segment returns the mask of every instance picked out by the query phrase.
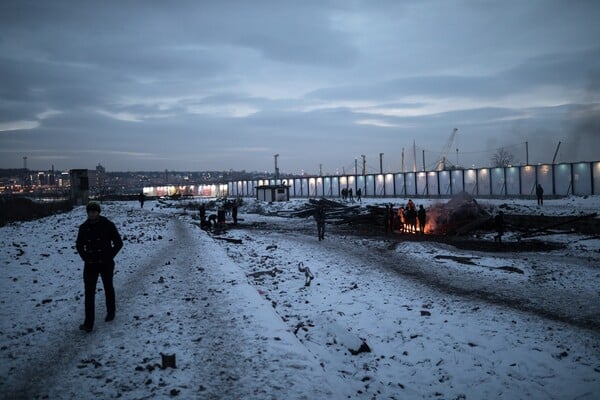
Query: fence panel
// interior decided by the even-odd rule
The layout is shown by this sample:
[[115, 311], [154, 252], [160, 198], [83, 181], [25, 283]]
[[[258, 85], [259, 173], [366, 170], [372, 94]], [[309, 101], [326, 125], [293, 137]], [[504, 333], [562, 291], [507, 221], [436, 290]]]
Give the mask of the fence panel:
[[520, 193], [523, 195], [535, 195], [536, 181], [536, 168], [533, 166], [525, 166], [521, 168], [521, 186]]
[[497, 196], [501, 196], [505, 195], [506, 191], [506, 184], [504, 174], [504, 168], [493, 168], [490, 175], [492, 190], [492, 195]]
[[340, 177], [333, 177], [331, 181], [331, 193], [332, 197], [339, 197], [340, 193]]
[[555, 167], [555, 175], [554, 179], [555, 187], [555, 195], [565, 196], [572, 193], [571, 164], [560, 164]]
[[438, 185], [438, 176], [439, 172], [435, 171], [431, 171], [427, 173], [427, 182], [428, 192], [429, 196], [438, 196], [440, 193]]
[[323, 197], [331, 197], [331, 177], [325, 177], [321, 178], [318, 179], [321, 179], [322, 185]]
[[293, 179], [293, 186], [290, 190], [290, 195], [294, 197], [302, 197], [301, 188], [301, 179], [297, 178], [295, 179]]
[[451, 172], [451, 195], [457, 194], [458, 193], [464, 191], [463, 176], [463, 171], [461, 170], [454, 170], [452, 171]]
[[324, 195], [324, 179], [321, 177], [317, 177], [319, 178], [315, 178], [315, 188], [316, 194], [315, 192], [316, 197], [323, 197]]
[[406, 173], [405, 177], [406, 189], [405, 197], [408, 197], [416, 195], [416, 174], [413, 172], [408, 172], [410, 173]]
[[310, 181], [313, 178], [303, 178], [302, 181], [303, 186], [302, 191], [303, 198], [304, 197], [309, 197], [314, 194], [312, 192], [311, 194]]
[[353, 190], [354, 188], [354, 194], [359, 188], [362, 192], [362, 196], [365, 196], [365, 193], [367, 193], [365, 189], [365, 177], [361, 175], [354, 177], [352, 177]]
[[437, 173], [439, 177], [439, 194], [443, 196], [446, 196], [451, 194], [451, 183], [450, 185], [451, 176], [450, 171], [444, 170], [445, 171], [441, 171], [437, 172]]
[[373, 176], [375, 183], [375, 190], [376, 196], [380, 197], [384, 195], [384, 176], [382, 175], [375, 175]]
[[308, 197], [317, 197], [317, 178], [308, 178]]
[[577, 163], [572, 166], [573, 170], [573, 194], [578, 195], [583, 195], [592, 193], [592, 172], [590, 163]]
[[425, 172], [417, 172], [416, 175], [416, 194], [420, 196], [425, 196], [427, 193], [427, 173]]
[[491, 194], [490, 169], [485, 168], [477, 171], [477, 178], [478, 182], [477, 193], [480, 196], [487, 196]]
[[477, 174], [476, 170], [472, 169], [470, 169], [463, 172], [464, 180], [464, 191], [472, 195], [476, 195], [477, 185]]
[[520, 176], [519, 167], [510, 167], [506, 169], [506, 193], [509, 195], [520, 195]]
[[374, 196], [376, 195], [375, 191], [375, 187], [374, 176], [372, 175], [366, 175], [365, 178], [365, 184], [366, 192], [367, 196]]
[[404, 179], [405, 175], [402, 173], [397, 173], [394, 178], [395, 180], [396, 193], [395, 194], [396, 196], [401, 197], [405, 195]]
[[550, 165], [537, 165], [537, 183], [541, 185], [546, 195], [553, 195], [553, 185], [552, 181], [553, 171], [553, 167]]
[[386, 196], [394, 196], [394, 178], [393, 174], [385, 174], [385, 179], [384, 177], [385, 183], [385, 192]]

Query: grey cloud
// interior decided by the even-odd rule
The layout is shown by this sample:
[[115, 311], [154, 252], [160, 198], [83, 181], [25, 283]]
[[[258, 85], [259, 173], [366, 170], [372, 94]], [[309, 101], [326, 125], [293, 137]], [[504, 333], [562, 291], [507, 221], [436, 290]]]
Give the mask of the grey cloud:
[[[333, 30], [328, 19], [329, 5], [325, 2], [291, 2], [267, 1], [179, 2], [175, 3], [149, 2], [38, 2], [9, 2], [0, 8], [4, 16], [1, 20], [11, 35], [18, 35], [24, 45], [31, 45], [60, 59], [79, 60], [114, 63], [110, 55], [116, 54], [117, 61], [124, 62], [132, 59], [137, 64], [134, 56], [127, 55], [159, 53], [167, 59], [174, 53], [163, 54], [165, 47], [193, 45], [199, 46], [226, 45], [249, 47], [278, 62], [341, 66], [346, 64], [356, 56], [353, 46], [341, 33]], [[161, 64], [156, 56], [150, 65]]]
[[555, 84], [564, 85], [577, 85], [583, 88], [591, 78], [595, 83], [597, 89], [600, 75], [600, 47], [587, 50], [566, 53], [542, 55], [532, 58], [520, 65], [499, 75], [499, 79], [507, 84], [512, 86], [514, 90], [521, 85], [526, 89], [535, 85]]
[[467, 96], [477, 98], [487, 98], [500, 96], [513, 93], [525, 93], [533, 88], [543, 85], [576, 85], [582, 88], [588, 84], [589, 78], [594, 81], [593, 87], [597, 87], [598, 75], [600, 68], [600, 47], [591, 50], [574, 53], [554, 54], [534, 57], [519, 65], [494, 75], [486, 76], [421, 76], [370, 83], [320, 89], [308, 94], [308, 98], [328, 100], [339, 100], [343, 99], [389, 101], [403, 96], [418, 95], [453, 96]]
[[[492, 145], [513, 144], [529, 139], [542, 159], [548, 151], [541, 144], [579, 137], [580, 132], [591, 132], [572, 142], [587, 143], [598, 134], [597, 115], [585, 108], [598, 103], [600, 56], [596, 38], [600, 35], [598, 5], [594, 2], [530, 1], [526, 2], [350, 1], [177, 1], [47, 1], [9, 0], [0, 2], [0, 122], [39, 121], [39, 128], [0, 133], [0, 148], [12, 148], [17, 156], [2, 157], [0, 167], [19, 165], [20, 153], [31, 152], [31, 166], [35, 166], [33, 151], [46, 166], [46, 160], [68, 152], [72, 167], [104, 162], [109, 169], [213, 168], [270, 169], [273, 153], [281, 153], [282, 169], [297, 171], [302, 168], [314, 171], [320, 162], [330, 169], [352, 164], [355, 156], [366, 153], [371, 161], [381, 150], [397, 164], [401, 147], [410, 147], [414, 138], [430, 157], [445, 143], [453, 127], [458, 127], [466, 157], [486, 159], [474, 153]], [[471, 107], [509, 94], [525, 94], [550, 85], [562, 94], [548, 100], [568, 103], [564, 107], [536, 109], [524, 102], [522, 109]], [[393, 108], [416, 111], [429, 105], [400, 99], [408, 95], [441, 102], [456, 95], [467, 99], [468, 109], [411, 117], [380, 115], [378, 108]], [[598, 151], [597, 145], [580, 145], [572, 157]], [[63, 112], [40, 121], [36, 115], [51, 109]], [[114, 117], [130, 114], [141, 122], [124, 121]], [[249, 110], [235, 115], [236, 107]], [[77, 160], [78, 149], [87, 153]], [[133, 157], [118, 156], [118, 150]]]

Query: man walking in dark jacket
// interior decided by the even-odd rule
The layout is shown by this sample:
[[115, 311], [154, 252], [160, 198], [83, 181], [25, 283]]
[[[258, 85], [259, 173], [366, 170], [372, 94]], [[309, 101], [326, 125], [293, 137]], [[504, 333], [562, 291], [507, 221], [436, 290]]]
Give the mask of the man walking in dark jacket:
[[325, 225], [325, 221], [326, 215], [325, 210], [323, 204], [321, 204], [316, 208], [314, 216], [317, 223], [319, 241], [324, 240]]
[[79, 328], [87, 332], [92, 332], [95, 316], [95, 295], [98, 276], [102, 278], [106, 301], [107, 314], [104, 321], [112, 321], [115, 316], [115, 293], [113, 285], [114, 264], [114, 258], [123, 246], [122, 240], [114, 223], [100, 215], [100, 204], [91, 201], [86, 208], [88, 218], [79, 228], [76, 244], [76, 248], [84, 263], [84, 270], [83, 274], [85, 293], [85, 321]]

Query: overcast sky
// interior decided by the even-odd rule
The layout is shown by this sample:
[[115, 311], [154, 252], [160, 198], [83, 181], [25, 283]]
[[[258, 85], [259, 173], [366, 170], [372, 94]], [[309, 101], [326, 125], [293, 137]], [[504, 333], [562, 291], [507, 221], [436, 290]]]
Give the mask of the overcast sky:
[[559, 140], [561, 144], [558, 161], [600, 160], [600, 1], [400, 1], [307, 0], [291, 1], [81, 1], [47, 1], [1, 0], [0, 9], [0, 168], [22, 168], [25, 155], [29, 169], [93, 168], [100, 163], [109, 171], [142, 170], [222, 170], [273, 171], [275, 153], [283, 173], [332, 173], [353, 172], [356, 159], [366, 156], [367, 172], [378, 172], [381, 152], [385, 171], [401, 171], [403, 150], [406, 170], [413, 169], [415, 143], [418, 167], [432, 168], [457, 127], [456, 139], [449, 147], [448, 160], [463, 166], [488, 166], [496, 149], [505, 146], [518, 163], [526, 163], [525, 141], [529, 143], [529, 163], [551, 162]]

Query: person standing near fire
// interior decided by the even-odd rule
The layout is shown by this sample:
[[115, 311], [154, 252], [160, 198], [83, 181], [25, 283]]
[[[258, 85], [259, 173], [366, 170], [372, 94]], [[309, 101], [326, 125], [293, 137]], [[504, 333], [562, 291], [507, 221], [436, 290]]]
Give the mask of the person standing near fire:
[[420, 205], [417, 213], [417, 217], [419, 225], [419, 229], [422, 235], [423, 234], [424, 234], [426, 222], [426, 211], [423, 206], [424, 205]]
[[385, 227], [386, 233], [393, 233], [394, 225], [394, 212], [393, 205], [394, 204], [390, 203], [386, 205], [385, 217]]
[[403, 206], [400, 206], [398, 210], [399, 226], [400, 224], [399, 228], [400, 232], [405, 232], [406, 230], [406, 223], [407, 223], [405, 214], [405, 210]]
[[417, 229], [417, 213], [416, 208], [413, 203], [412, 207], [409, 205], [405, 211], [405, 215], [406, 221], [408, 225], [408, 231], [411, 233], [416, 233]]
[[76, 243], [76, 249], [84, 263], [83, 277], [84, 281], [85, 305], [85, 318], [84, 323], [80, 325], [79, 329], [89, 333], [93, 330], [95, 315], [95, 296], [98, 277], [102, 279], [105, 295], [107, 313], [105, 318], [105, 322], [112, 321], [115, 317], [116, 306], [115, 299], [115, 292], [113, 284], [113, 278], [115, 265], [114, 258], [124, 245], [115, 224], [105, 217], [100, 216], [101, 209], [99, 203], [91, 202], [86, 206], [87, 220], [79, 228]]

